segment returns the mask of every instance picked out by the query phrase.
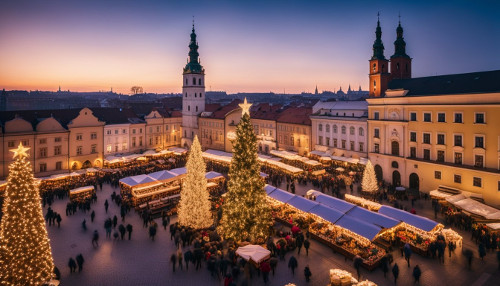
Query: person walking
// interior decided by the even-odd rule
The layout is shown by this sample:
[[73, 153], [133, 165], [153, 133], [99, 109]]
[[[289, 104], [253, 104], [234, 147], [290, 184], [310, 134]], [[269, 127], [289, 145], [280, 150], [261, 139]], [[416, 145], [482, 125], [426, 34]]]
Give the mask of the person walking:
[[125, 232], [126, 234], [126, 229], [124, 225], [122, 224], [120, 224], [118, 228], [119, 232], [120, 232], [121, 240], [125, 239], [124, 238]]
[[57, 214], [56, 220], [58, 225], [58, 228], [60, 228], [60, 224], [62, 220], [62, 218], [60, 214]]
[[128, 233], [128, 240], [131, 240], [131, 234], [133, 230], [133, 226], [131, 224], [127, 224], [126, 229]]
[[152, 240], [153, 241], [154, 241], [156, 233], [156, 227], [153, 225], [152, 224], [149, 228], [149, 235]]
[[298, 249], [298, 253], [296, 254], [300, 255], [300, 251], [302, 247], [303, 243], [303, 236], [304, 235], [300, 234], [297, 236], [296, 243]]
[[92, 244], [94, 248], [97, 247], [98, 247], [98, 245], [99, 235], [97, 230], [95, 230], [93, 234], [92, 243]]
[[179, 269], [182, 270], [183, 268], [183, 255], [181, 249], [178, 249], [177, 254]]
[[268, 262], [264, 261], [260, 264], [260, 271], [262, 272], [263, 276], [264, 283], [267, 283], [269, 280], [269, 274], [271, 270], [270, 264]]
[[117, 216], [115, 215], [114, 215], [112, 223], [113, 224], [113, 228], [116, 228], [118, 220]]
[[74, 259], [72, 258], [70, 258], [68, 264], [68, 265], [70, 269], [70, 273], [72, 273], [76, 271], [77, 264], [76, 263]]
[[177, 256], [175, 252], [171, 255], [170, 261], [171, 260], [172, 265], [173, 269], [173, 272], [175, 272], [175, 268], [177, 260]]
[[469, 249], [465, 249], [463, 252], [463, 254], [466, 258], [468, 263], [468, 267], [470, 271], [471, 269], [472, 262], [473, 256], [473, 251]]
[[387, 272], [389, 271], [388, 263], [388, 260], [387, 255], [384, 255], [381, 260], [381, 267], [384, 274], [384, 278], [388, 277], [387, 276]]
[[394, 275], [394, 280], [395, 284], [397, 284], [397, 280], [399, 275], [399, 268], [397, 264], [398, 263], [395, 263], [392, 269], [393, 277]]
[[[277, 266], [278, 260], [276, 256], [277, 255], [273, 255], [273, 257], [272, 255], [269, 261], [269, 264], [271, 268], [273, 275], [274, 277], [275, 273], [275, 270]], [[500, 264], [500, 259], [499, 261], [499, 266]], [[500, 254], [500, 251], [499, 252]]]
[[418, 265], [416, 265], [413, 270], [413, 276], [415, 280], [415, 283], [419, 283], [419, 280], [421, 275], [421, 271]]
[[82, 223], [82, 227], [85, 232], [87, 229], [86, 222], [85, 218]]
[[194, 259], [193, 254], [191, 250], [187, 250], [184, 254], [184, 259], [186, 266], [186, 270], [188, 270], [189, 263], [192, 262], [194, 263], [195, 262]]
[[293, 276], [294, 274], [294, 272], [298, 265], [297, 259], [292, 255], [289, 260], [288, 265], [288, 269], [289, 267], [292, 271]]
[[93, 222], [95, 218], [95, 211], [93, 210], [91, 214], [91, 221], [93, 224]]
[[76, 256], [76, 261], [78, 265], [78, 270], [80, 273], [83, 269], [83, 265], [84, 261], [83, 255], [81, 253]]
[[106, 213], [107, 215], [109, 204], [107, 199], [106, 199], [104, 204]]
[[308, 256], [308, 251], [310, 246], [310, 242], [309, 239], [306, 238], [303, 244], [306, 251], [306, 256]]
[[355, 269], [356, 269], [357, 273], [358, 281], [360, 278], [360, 270], [362, 263], [362, 258], [358, 255], [356, 255], [353, 260]]
[[486, 254], [486, 250], [485, 245], [481, 242], [479, 245], [478, 249], [479, 255], [482, 261], [483, 259], [484, 261], [484, 258]]
[[409, 269], [410, 265], [410, 258], [412, 253], [410, 245], [407, 242], [404, 246], [404, 250], [403, 248], [405, 258], [407, 262], [408, 266]]
[[310, 270], [309, 266], [306, 266], [304, 269], [304, 273], [306, 280], [306, 282], [310, 282], [310, 278], [312, 275], [311, 271]]

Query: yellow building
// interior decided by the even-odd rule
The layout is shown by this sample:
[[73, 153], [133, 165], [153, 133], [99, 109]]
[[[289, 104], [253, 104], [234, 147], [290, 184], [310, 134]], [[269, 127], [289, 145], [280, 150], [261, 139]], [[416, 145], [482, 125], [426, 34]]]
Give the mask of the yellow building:
[[207, 110], [202, 113], [198, 119], [199, 121], [198, 125], [200, 132], [201, 145], [204, 150], [211, 149], [219, 150], [227, 152], [232, 152], [231, 136], [235, 133], [237, 124], [241, 118], [241, 108], [237, 105], [241, 102], [239, 100], [235, 100], [229, 104], [222, 106], [207, 106]]
[[277, 124], [276, 120], [280, 114], [282, 110], [282, 105], [271, 105], [268, 103], [261, 103], [257, 105], [251, 107], [251, 123], [254, 128], [257, 137], [258, 151], [261, 153], [268, 154], [272, 150], [277, 150], [277, 145], [276, 143], [277, 139], [277, 135], [276, 128]]
[[368, 128], [369, 132], [369, 158], [374, 164], [378, 177], [395, 185], [401, 185], [427, 192], [436, 189], [441, 185], [452, 187], [482, 198], [489, 204], [500, 205], [500, 120], [500, 71], [493, 71], [390, 81], [385, 97], [367, 99], [369, 112]]
[[290, 107], [283, 111], [277, 118], [277, 146], [279, 150], [293, 151], [301, 155], [307, 156], [312, 151], [311, 140], [311, 121], [310, 116], [312, 112], [312, 108], [308, 107]]
[[96, 117], [91, 109], [87, 108], [83, 108], [76, 117], [67, 124], [69, 132], [69, 165], [72, 170], [103, 166], [104, 144], [103, 134], [105, 122]]
[[182, 132], [181, 134], [182, 116], [179, 111], [169, 111], [159, 108], [154, 108], [149, 114], [145, 116], [146, 126], [146, 143], [145, 145], [147, 149], [163, 150], [175, 146], [179, 146], [181, 142]]

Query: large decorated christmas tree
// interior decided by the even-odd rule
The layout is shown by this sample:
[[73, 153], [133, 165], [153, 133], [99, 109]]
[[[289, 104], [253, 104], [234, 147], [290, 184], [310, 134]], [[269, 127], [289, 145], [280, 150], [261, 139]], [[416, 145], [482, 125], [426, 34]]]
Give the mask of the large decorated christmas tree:
[[51, 249], [41, 206], [41, 200], [37, 186], [35, 182], [30, 161], [26, 159], [28, 155], [26, 151], [30, 148], [23, 147], [21, 143], [18, 148], [12, 151], [16, 160], [9, 166], [9, 173], [3, 208], [3, 215], [0, 227], [0, 285], [39, 285], [52, 279], [54, 266]]
[[209, 228], [212, 224], [211, 205], [209, 198], [209, 194], [207, 190], [207, 181], [205, 177], [206, 170], [206, 166], [202, 156], [201, 146], [196, 135], [191, 147], [186, 166], [187, 170], [187, 174], [183, 181], [178, 214], [180, 224], [197, 229]]
[[270, 209], [267, 203], [264, 187], [264, 182], [260, 176], [260, 165], [258, 161], [257, 148], [257, 139], [250, 121], [249, 109], [252, 104], [248, 104], [245, 97], [244, 103], [239, 105], [242, 109], [242, 117], [236, 129], [236, 137], [233, 142], [233, 155], [229, 172], [228, 191], [224, 200], [221, 224], [222, 232], [225, 239], [229, 238], [239, 241], [250, 239], [253, 243], [259, 238], [264, 238], [268, 235], [272, 220]]
[[375, 173], [374, 168], [370, 160], [369, 162], [369, 159], [365, 167], [362, 180], [362, 191], [368, 192], [372, 193], [378, 191], [379, 187], [378, 186], [377, 179]]

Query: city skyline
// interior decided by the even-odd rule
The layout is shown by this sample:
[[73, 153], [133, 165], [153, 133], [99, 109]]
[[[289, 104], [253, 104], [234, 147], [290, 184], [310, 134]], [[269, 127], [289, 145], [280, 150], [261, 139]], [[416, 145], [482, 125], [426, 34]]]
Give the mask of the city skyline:
[[399, 13], [409, 54], [413, 59], [413, 77], [417, 77], [498, 69], [500, 62], [496, 52], [500, 47], [500, 39], [493, 37], [500, 29], [500, 21], [494, 17], [499, 4], [492, 1], [481, 1], [477, 3], [443, 1], [438, 3], [426, 2], [415, 4], [386, 1], [381, 3], [359, 2], [355, 4], [317, 1], [312, 4], [301, 1], [245, 2], [218, 1], [210, 4], [195, 1], [189, 3], [153, 1], [144, 6], [132, 1], [109, 2], [79, 1], [68, 3], [59, 3], [43, 1], [20, 1], [1, 4], [0, 24], [1, 50], [0, 89], [57, 90], [60, 85], [64, 90], [81, 91], [113, 90], [122, 93], [129, 93], [132, 85], [142, 86], [145, 92], [166, 93], [181, 93], [181, 75], [187, 56], [191, 23], [194, 16], [199, 45], [200, 59], [207, 72], [205, 89], [232, 92], [268, 92], [285, 93], [313, 92], [317, 84], [319, 90], [347, 90], [349, 83], [356, 91], [360, 85], [364, 91], [368, 89], [368, 61], [371, 56], [377, 18], [379, 10], [386, 59], [393, 54]]

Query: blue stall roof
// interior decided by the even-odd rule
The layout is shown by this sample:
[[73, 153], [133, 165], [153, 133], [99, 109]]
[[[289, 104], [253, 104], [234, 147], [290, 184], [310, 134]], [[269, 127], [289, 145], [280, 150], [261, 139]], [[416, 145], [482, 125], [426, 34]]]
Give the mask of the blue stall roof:
[[182, 168], [177, 168], [169, 170], [169, 171], [178, 175], [182, 175], [187, 173], [187, 171], [186, 167], [180, 167]]
[[355, 233], [371, 241], [374, 240], [377, 235], [381, 230], [380, 228], [374, 225], [355, 218], [351, 216], [345, 215], [339, 219], [335, 224], [349, 230], [354, 233]]
[[149, 176], [156, 180], [165, 180], [173, 178], [177, 176], [178, 175], [165, 170], [161, 171], [155, 172], [154, 173], [150, 173]]
[[399, 220], [415, 227], [421, 229], [425, 231], [430, 231], [436, 227], [438, 223], [434, 221], [427, 218], [412, 214], [408, 212], [401, 210], [388, 206], [382, 206], [378, 212], [392, 218]]
[[368, 210], [362, 207], [356, 206], [346, 213], [346, 215], [350, 216], [365, 222], [370, 223], [377, 226], [381, 228], [391, 228], [401, 223], [400, 221], [382, 214]]
[[267, 184], [266, 184], [264, 188], [266, 192], [268, 195], [276, 189], [277, 188], [271, 185]]
[[322, 194], [318, 194], [316, 197], [316, 202], [318, 202], [337, 210], [343, 213], [345, 213], [352, 209], [355, 205], [351, 203], [345, 201], [334, 197]]
[[205, 176], [207, 180], [208, 179], [212, 179], [223, 176], [222, 174], [214, 171], [209, 171], [211, 172], [207, 172]]
[[311, 213], [319, 216], [325, 220], [334, 224], [341, 218], [344, 214], [338, 211], [327, 206], [321, 204], [317, 204], [316, 206], [312, 208], [309, 212]]
[[274, 191], [269, 194], [268, 195], [268, 196], [281, 202], [285, 203], [292, 199], [295, 195], [292, 194], [280, 189], [276, 188]]
[[138, 175], [124, 178], [119, 181], [130, 186], [135, 186], [141, 184], [147, 183], [155, 181], [156, 180], [147, 175], [143, 174], [142, 175]]
[[295, 196], [286, 203], [300, 210], [305, 212], [309, 212], [311, 209], [317, 205], [319, 204], [300, 196]]

